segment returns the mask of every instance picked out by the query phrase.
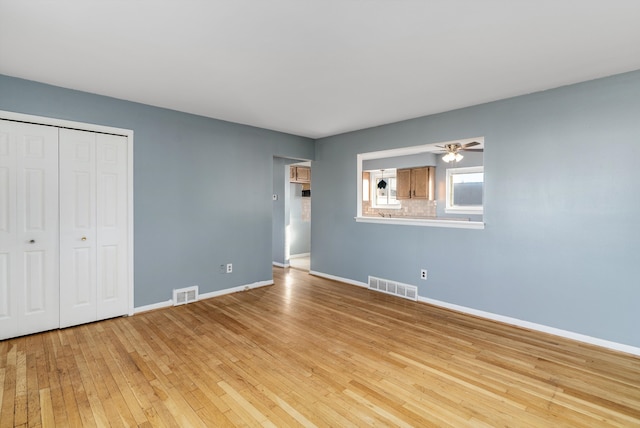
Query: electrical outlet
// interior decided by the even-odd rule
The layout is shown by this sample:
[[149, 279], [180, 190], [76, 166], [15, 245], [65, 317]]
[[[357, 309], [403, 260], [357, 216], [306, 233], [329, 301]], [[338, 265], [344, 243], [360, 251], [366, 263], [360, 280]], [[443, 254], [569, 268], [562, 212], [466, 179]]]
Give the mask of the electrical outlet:
[[233, 269], [233, 267], [231, 263], [228, 263], [226, 266], [226, 273], [232, 273]]
[[272, 200], [275, 201], [279, 200], [278, 199], [278, 195], [277, 194], [273, 194], [272, 196]]
[[427, 280], [427, 270], [425, 269], [421, 269], [420, 274], [420, 279], [423, 280]]

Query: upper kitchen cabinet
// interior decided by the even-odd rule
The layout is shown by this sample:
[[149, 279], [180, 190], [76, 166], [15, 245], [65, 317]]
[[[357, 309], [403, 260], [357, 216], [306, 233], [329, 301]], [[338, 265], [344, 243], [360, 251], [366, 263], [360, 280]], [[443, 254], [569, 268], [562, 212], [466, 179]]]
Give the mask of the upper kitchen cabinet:
[[397, 190], [396, 199], [422, 199], [435, 200], [435, 167], [431, 166], [400, 169], [397, 170]]
[[297, 166], [290, 166], [290, 182], [299, 183], [310, 183], [311, 179], [311, 171], [309, 167]]

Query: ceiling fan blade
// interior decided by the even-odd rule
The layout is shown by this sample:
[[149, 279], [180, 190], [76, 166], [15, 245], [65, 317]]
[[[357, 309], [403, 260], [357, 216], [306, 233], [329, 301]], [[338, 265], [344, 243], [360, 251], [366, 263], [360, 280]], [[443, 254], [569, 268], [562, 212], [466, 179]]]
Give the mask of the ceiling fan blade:
[[463, 149], [465, 148], [461, 149], [468, 152], [482, 152], [485, 150], [481, 149]]
[[472, 142], [462, 145], [462, 148], [465, 149], [469, 147], [473, 147], [479, 145], [480, 145], [480, 143], [475, 141], [473, 142]]

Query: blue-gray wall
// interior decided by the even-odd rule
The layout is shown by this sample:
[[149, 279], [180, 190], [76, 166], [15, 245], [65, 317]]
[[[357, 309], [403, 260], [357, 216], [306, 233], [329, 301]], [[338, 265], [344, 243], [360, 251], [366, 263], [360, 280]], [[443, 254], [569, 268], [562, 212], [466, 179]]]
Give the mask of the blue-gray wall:
[[[365, 283], [369, 274], [419, 286], [421, 296], [638, 347], [640, 343], [640, 173], [640, 72], [633, 72], [543, 92], [318, 140], [313, 164], [312, 247], [311, 270]], [[485, 136], [485, 230], [474, 230], [356, 223], [356, 153], [447, 141], [478, 136]], [[418, 280], [421, 267], [429, 269], [429, 281]]]
[[376, 170], [390, 168], [407, 168], [427, 166], [436, 166], [438, 162], [436, 155], [432, 153], [419, 153], [419, 154], [373, 159], [364, 160], [362, 168], [363, 171], [370, 170]]
[[[198, 284], [203, 293], [272, 279], [272, 173], [274, 156], [313, 159], [313, 140], [86, 93], [56, 87], [0, 75], [0, 110], [4, 110], [134, 130], [134, 274], [136, 307], [166, 301], [171, 298], [172, 289]], [[233, 274], [219, 274], [218, 265], [233, 262]]]
[[[347, 134], [316, 141], [313, 166], [312, 243], [312, 270], [364, 282], [369, 274], [418, 285], [419, 295], [634, 346], [640, 346], [640, 228], [639, 224], [640, 140], [640, 71], [548, 91]], [[135, 307], [169, 300], [172, 288], [199, 284], [205, 292], [271, 279], [274, 157], [313, 159], [312, 140], [7, 77], [0, 75], [0, 109], [134, 130]], [[469, 230], [356, 223], [356, 153], [440, 142], [475, 136], [485, 136], [485, 230]], [[234, 274], [218, 274], [218, 264], [234, 262]], [[418, 281], [419, 268], [429, 268], [429, 281]]]

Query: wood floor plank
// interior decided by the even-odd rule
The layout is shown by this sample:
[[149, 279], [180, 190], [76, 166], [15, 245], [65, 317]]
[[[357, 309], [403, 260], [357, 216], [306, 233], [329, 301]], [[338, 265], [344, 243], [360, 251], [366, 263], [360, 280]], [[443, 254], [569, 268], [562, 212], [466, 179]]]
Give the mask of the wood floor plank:
[[40, 388], [38, 380], [38, 374], [37, 365], [38, 355], [42, 349], [40, 337], [35, 335], [29, 338], [33, 340], [29, 343], [29, 351], [26, 355], [27, 373], [27, 410], [28, 414], [27, 419], [27, 423], [29, 427], [41, 426], [41, 417]]
[[15, 418], [16, 398], [17, 352], [18, 346], [12, 343], [11, 346], [5, 347], [4, 362], [3, 386], [2, 401], [0, 404], [0, 427], [10, 427], [16, 425], [14, 422]]
[[55, 333], [47, 334], [42, 336], [42, 341], [44, 348], [44, 353], [46, 361], [46, 365], [39, 366], [38, 370], [46, 369], [46, 374], [38, 372], [42, 376], [46, 376], [49, 387], [49, 394], [51, 401], [54, 415], [54, 419], [56, 426], [70, 426], [65, 406], [64, 399], [60, 382], [60, 375], [62, 368], [57, 359], [58, 354], [57, 352], [59, 343], [59, 333]]
[[183, 305], [42, 334], [0, 341], [0, 427], [97, 426], [179, 427], [184, 426], [300, 426], [304, 427], [413, 426], [532, 426], [640, 426], [640, 358], [602, 348], [398, 298], [309, 275], [299, 270], [274, 268], [274, 285]]
[[40, 410], [41, 418], [41, 424], [43, 428], [55, 427], [55, 417], [53, 407], [53, 403], [51, 397], [50, 388], [44, 388], [39, 391], [40, 400], [39, 400], [41, 408]]
[[14, 424], [17, 426], [25, 425], [28, 421], [27, 404], [27, 362], [26, 353], [23, 351], [18, 351], [16, 355], [16, 374], [15, 391], [14, 414]]

